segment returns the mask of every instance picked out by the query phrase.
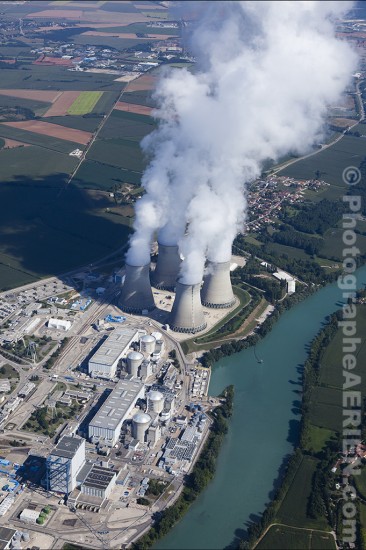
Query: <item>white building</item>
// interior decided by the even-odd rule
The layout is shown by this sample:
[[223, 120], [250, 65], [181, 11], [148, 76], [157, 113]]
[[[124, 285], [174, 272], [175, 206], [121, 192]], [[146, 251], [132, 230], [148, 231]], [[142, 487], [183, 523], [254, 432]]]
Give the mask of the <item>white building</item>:
[[37, 524], [36, 523], [37, 519], [39, 518], [40, 512], [38, 511], [25, 508], [21, 513], [19, 517], [20, 521], [27, 523]]
[[48, 490], [65, 494], [69, 494], [76, 486], [76, 479], [79, 472], [85, 463], [85, 439], [77, 437], [64, 436], [59, 441], [57, 445], [48, 458], [46, 463], [47, 469], [47, 474]]
[[72, 324], [71, 322], [67, 320], [61, 319], [50, 318], [48, 321], [48, 328], [54, 328], [54, 329], [67, 331], [71, 328]]
[[138, 337], [139, 333], [136, 329], [124, 328], [117, 328], [112, 333], [96, 352], [89, 361], [88, 366], [88, 371], [91, 376], [105, 378], [113, 378], [115, 375], [118, 363], [121, 358], [125, 356], [133, 342], [138, 342]]
[[296, 283], [294, 279], [287, 281], [287, 290], [288, 294], [292, 294], [295, 293], [296, 289]]
[[112, 392], [91, 421], [88, 428], [88, 436], [93, 443], [102, 443], [107, 446], [112, 447], [117, 443], [122, 425], [124, 421], [132, 411], [138, 398], [144, 397], [144, 386], [142, 381], [129, 377], [119, 381]]

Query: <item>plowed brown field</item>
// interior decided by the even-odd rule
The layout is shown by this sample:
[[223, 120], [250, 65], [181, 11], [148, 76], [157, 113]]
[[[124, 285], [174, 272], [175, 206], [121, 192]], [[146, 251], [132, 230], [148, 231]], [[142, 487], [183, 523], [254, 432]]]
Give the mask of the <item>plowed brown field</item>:
[[69, 128], [54, 124], [36, 120], [29, 120], [27, 121], [3, 123], [4, 125], [44, 135], [85, 145], [90, 141], [92, 134], [88, 132], [71, 128]]
[[42, 117], [58, 116], [62, 116], [66, 115], [68, 110], [72, 104], [82, 92], [78, 91], [66, 91], [62, 92], [52, 105]]
[[19, 98], [36, 100], [53, 103], [61, 94], [63, 92], [55, 91], [33, 90], [11, 89], [0, 89], [0, 95], [4, 95]]
[[141, 114], [150, 116], [152, 111], [152, 108], [145, 106], [123, 102], [118, 102], [115, 107], [115, 109], [123, 111], [126, 111], [138, 114]]
[[125, 90], [129, 92], [138, 91], [149, 90], [154, 89], [156, 83], [157, 77], [157, 76], [149, 74], [146, 74], [134, 80], [128, 84], [128, 88]]

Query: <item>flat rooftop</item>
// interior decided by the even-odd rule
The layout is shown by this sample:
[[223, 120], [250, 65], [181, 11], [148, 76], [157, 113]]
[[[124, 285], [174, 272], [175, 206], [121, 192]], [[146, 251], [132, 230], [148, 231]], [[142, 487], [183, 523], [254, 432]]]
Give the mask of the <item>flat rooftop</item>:
[[2, 549], [6, 548], [14, 535], [15, 535], [16, 531], [15, 529], [12, 529], [4, 527], [0, 527], [0, 549]]
[[76, 453], [79, 448], [85, 440], [78, 437], [64, 436], [60, 440], [54, 449], [51, 454], [54, 456], [60, 456], [58, 457], [68, 458], [72, 459]]
[[128, 347], [130, 343], [138, 334], [138, 329], [127, 328], [119, 328], [114, 330], [107, 339], [96, 352], [89, 361], [89, 364], [98, 364], [108, 366], [112, 366], [124, 350]]
[[113, 430], [114, 431], [126, 414], [129, 408], [136, 399], [144, 386], [144, 384], [139, 380], [127, 378], [119, 381], [114, 389], [88, 425]]
[[82, 485], [88, 487], [93, 487], [97, 489], [107, 489], [109, 485], [112, 480], [118, 473], [114, 470], [93, 464], [92, 468], [84, 481]]

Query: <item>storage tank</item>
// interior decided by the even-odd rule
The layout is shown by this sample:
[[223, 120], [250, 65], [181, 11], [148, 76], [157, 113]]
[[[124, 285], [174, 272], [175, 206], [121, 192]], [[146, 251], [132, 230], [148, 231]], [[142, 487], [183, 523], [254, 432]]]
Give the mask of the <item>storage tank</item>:
[[151, 335], [155, 338], [156, 341], [161, 340], [162, 340], [163, 336], [161, 332], [155, 331], [154, 333], [153, 331]]
[[29, 542], [30, 538], [30, 536], [28, 532], [22, 532], [22, 540], [26, 542]]
[[158, 414], [162, 412], [164, 408], [164, 396], [161, 392], [157, 391], [150, 391], [147, 396], [148, 400], [148, 409]]
[[176, 295], [169, 320], [170, 327], [173, 331], [185, 333], [190, 333], [194, 334], [203, 330], [208, 325], [205, 321], [201, 302], [200, 291], [201, 283], [193, 284], [186, 284], [178, 281], [176, 287]]
[[126, 263], [125, 266], [126, 273], [119, 301], [119, 305], [122, 310], [129, 313], [140, 314], [151, 311], [155, 308], [155, 304], [150, 283], [149, 270], [150, 264], [142, 266], [133, 266]]
[[149, 426], [151, 421], [151, 417], [147, 414], [142, 412], [138, 412], [133, 416], [132, 421], [132, 436], [140, 442], [144, 442], [146, 432]]
[[158, 258], [155, 270], [152, 274], [152, 283], [155, 288], [172, 291], [175, 287], [179, 272], [181, 263], [178, 246], [174, 245], [170, 246], [159, 243], [158, 244]]
[[140, 350], [145, 353], [150, 354], [151, 354], [155, 351], [155, 347], [156, 341], [154, 337], [154, 336], [148, 334], [141, 337], [140, 342]]
[[230, 308], [235, 302], [235, 298], [232, 289], [230, 277], [230, 261], [224, 262], [214, 262], [209, 260], [207, 264], [206, 271], [204, 278], [204, 283], [201, 291], [202, 303], [205, 306], [211, 308]]
[[128, 373], [136, 377], [138, 376], [138, 370], [144, 358], [142, 354], [141, 353], [136, 351], [131, 351], [127, 356], [127, 365]]

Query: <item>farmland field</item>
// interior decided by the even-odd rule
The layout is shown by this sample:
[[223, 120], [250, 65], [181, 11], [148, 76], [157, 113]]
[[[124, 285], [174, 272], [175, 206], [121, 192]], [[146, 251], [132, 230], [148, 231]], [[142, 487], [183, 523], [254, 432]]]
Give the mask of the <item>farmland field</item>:
[[77, 143], [47, 136], [29, 131], [0, 124], [0, 137], [12, 139], [45, 148], [51, 150], [69, 153], [74, 149], [81, 146]]
[[335, 432], [331, 430], [310, 424], [309, 429], [309, 442], [307, 446], [308, 450], [313, 453], [317, 453], [323, 449], [326, 445], [329, 440], [331, 439]]
[[359, 475], [355, 475], [354, 478], [357, 490], [363, 499], [366, 500], [366, 468], [364, 467], [363, 467], [360, 474]]
[[[307, 506], [312, 484], [312, 478], [317, 466], [317, 460], [308, 456], [304, 456], [302, 461], [288, 490], [283, 500], [277, 513], [278, 520], [286, 524], [300, 527], [306, 524], [308, 527], [321, 528], [326, 528], [326, 522], [323, 520], [311, 520], [307, 515]], [[301, 493], [301, 499], [298, 498]]]
[[125, 182], [140, 186], [141, 178], [141, 173], [135, 172], [101, 163], [87, 160], [82, 163], [73, 181], [76, 186], [89, 189], [99, 189], [112, 191], [114, 185]]
[[310, 179], [314, 177], [316, 171], [319, 170], [322, 174], [322, 178], [329, 183], [341, 188], [345, 188], [345, 184], [342, 180], [342, 173], [344, 169], [350, 165], [358, 167], [366, 155], [366, 139], [349, 136], [344, 136], [340, 141], [328, 148], [308, 158], [299, 161], [278, 172], [279, 175], [289, 176], [300, 179]]
[[108, 120], [99, 134], [100, 139], [122, 138], [133, 141], [140, 141], [144, 136], [148, 134], [156, 128], [154, 120], [150, 117], [136, 114], [124, 111], [114, 110]]
[[103, 92], [92, 91], [94, 92], [81, 92], [80, 94], [70, 107], [67, 112], [71, 115], [84, 115], [92, 112], [99, 99], [103, 96]]
[[[0, 187], [5, 182], [12, 181], [15, 185], [18, 179], [27, 178], [36, 178], [40, 185], [43, 177], [50, 176], [49, 185], [51, 184], [51, 177], [54, 175], [59, 174], [57, 186], [66, 181], [68, 175], [75, 167], [77, 163], [75, 158], [60, 152], [35, 146], [29, 146], [20, 148], [2, 149], [0, 153]], [[56, 184], [53, 180], [52, 184]]]
[[93, 144], [87, 155], [88, 160], [92, 160], [133, 171], [141, 173], [145, 166], [142, 153], [138, 143], [122, 139], [115, 139], [103, 140], [97, 139]]
[[85, 145], [90, 141], [92, 134], [84, 131], [71, 128], [62, 127], [58, 125], [54, 125], [47, 122], [36, 120], [27, 120], [29, 121], [15, 122], [7, 122], [2, 124], [8, 127], [17, 129], [24, 132], [29, 131], [33, 133], [38, 133], [50, 137], [63, 140], [70, 141], [80, 144]]
[[101, 122], [103, 117], [101, 115], [87, 116], [78, 116], [69, 115], [65, 116], [59, 116], [43, 117], [43, 121], [55, 124], [59, 124], [61, 126], [83, 130], [87, 132], [93, 132], [97, 129]]
[[62, 175], [55, 174], [51, 176], [40, 177], [31, 181], [27, 176], [0, 184], [0, 288], [4, 288], [31, 281], [33, 277], [45, 276], [66, 271], [76, 266], [92, 262], [123, 245], [127, 239], [129, 231], [125, 218], [108, 214], [106, 207], [112, 205], [111, 199], [102, 194], [83, 191], [71, 186], [60, 194], [59, 187], [63, 181]]
[[302, 550], [306, 549], [311, 550], [331, 550], [336, 549], [335, 541], [332, 535], [325, 532], [314, 531], [298, 529], [282, 525], [273, 525], [268, 531], [265, 536], [255, 548], [258, 550]]

